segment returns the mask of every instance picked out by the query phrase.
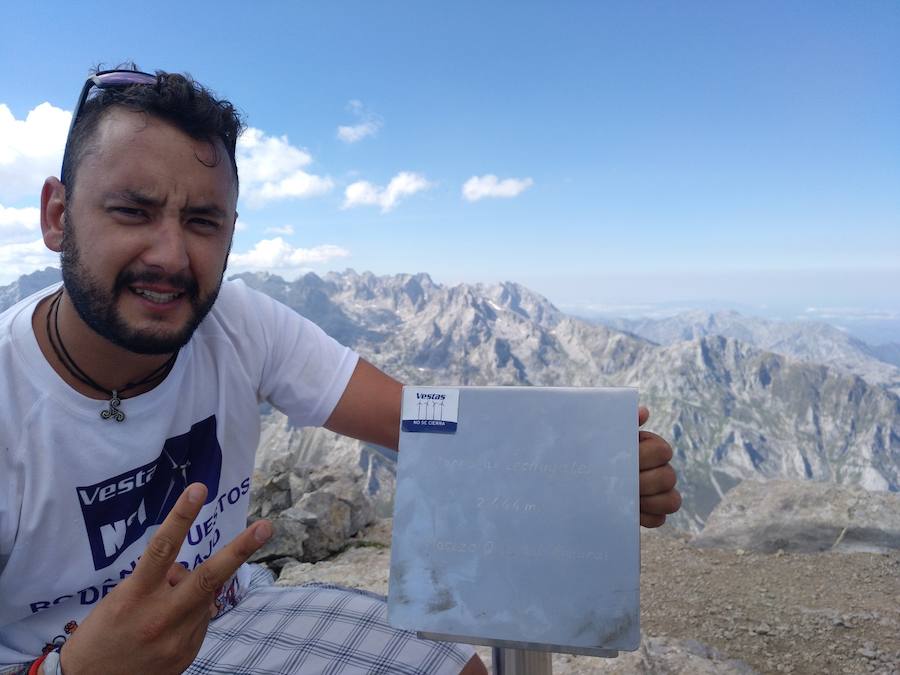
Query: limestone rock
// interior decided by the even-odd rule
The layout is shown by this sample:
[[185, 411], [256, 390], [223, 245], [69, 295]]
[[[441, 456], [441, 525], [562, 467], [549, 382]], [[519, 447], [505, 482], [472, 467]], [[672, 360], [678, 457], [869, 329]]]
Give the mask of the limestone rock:
[[275, 557], [288, 556], [307, 561], [318, 561], [344, 548], [351, 537], [375, 519], [375, 509], [365, 490], [360, 469], [355, 464], [346, 467], [331, 465], [314, 471], [305, 465], [266, 476], [258, 472], [254, 476], [250, 513], [251, 520], [270, 518], [274, 526], [273, 538], [255, 556], [254, 560], [269, 560]]
[[257, 449], [256, 462], [256, 471], [266, 475], [270, 475], [292, 471], [299, 467], [307, 467], [315, 469], [330, 465], [351, 467], [357, 465], [361, 448], [363, 444], [356, 440], [341, 436], [322, 428], [295, 427], [285, 415], [269, 407], [264, 407], [261, 424], [260, 441]]
[[348, 506], [350, 519], [348, 532], [348, 536], [353, 535], [372, 522], [375, 518], [375, 509], [359, 482], [344, 473], [333, 480], [326, 481], [318, 488], [318, 492], [329, 494], [340, 500]]
[[300, 559], [305, 550], [305, 543], [309, 537], [307, 524], [316, 518], [311, 514], [295, 507], [291, 507], [270, 518], [273, 526], [273, 536], [250, 558], [250, 562], [273, 560], [280, 558], [288, 557]]
[[392, 532], [393, 518], [376, 518], [372, 523], [363, 530], [356, 534], [351, 542], [354, 545], [369, 545], [377, 547], [390, 547], [392, 538]]
[[341, 549], [352, 534], [351, 529], [351, 514], [349, 505], [333, 494], [322, 489], [303, 496], [297, 503], [296, 507], [311, 515], [306, 522], [309, 536], [304, 547], [302, 560], [318, 561]]
[[772, 481], [768, 482], [744, 481], [729, 492], [710, 515], [703, 531], [692, 540], [696, 546], [734, 548], [773, 554], [780, 549], [786, 552], [813, 552], [831, 550], [846, 552], [886, 552], [900, 548], [900, 494], [887, 492], [870, 492], [860, 488], [813, 482], [793, 481]]
[[250, 511], [250, 515], [255, 518], [268, 518], [292, 506], [291, 495], [291, 487], [289, 481], [289, 473], [280, 473], [269, 477], [258, 472], [253, 475]]
[[388, 584], [392, 519], [377, 519], [374, 523], [356, 534], [349, 542], [349, 548], [330, 559], [316, 563], [300, 562], [288, 562], [284, 565], [278, 578], [278, 585], [298, 585], [313, 581], [333, 583], [350, 587], [363, 589], [386, 595]]
[[257, 450], [255, 472], [261, 476], [290, 475], [292, 499], [295, 503], [300, 494], [316, 489], [309, 484], [327, 482], [329, 474], [342, 476], [356, 482], [381, 517], [390, 515], [395, 483], [395, 452], [342, 436], [321, 428], [298, 428], [283, 414], [264, 405], [261, 423], [261, 439]]
[[282, 570], [277, 582], [280, 585], [298, 585], [312, 581], [332, 583], [355, 588], [361, 588], [385, 595], [387, 594], [390, 557], [389, 549], [366, 546], [351, 548], [329, 560], [316, 563], [288, 563]]

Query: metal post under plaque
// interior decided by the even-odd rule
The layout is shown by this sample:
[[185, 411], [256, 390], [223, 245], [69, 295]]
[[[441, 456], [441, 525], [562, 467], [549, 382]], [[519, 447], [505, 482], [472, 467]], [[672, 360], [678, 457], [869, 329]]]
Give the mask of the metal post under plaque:
[[639, 543], [637, 390], [623, 388], [458, 387], [404, 387], [387, 615], [391, 624], [431, 638], [497, 647], [499, 674], [550, 673], [550, 652], [558, 652], [610, 657], [639, 647]]
[[493, 669], [494, 675], [552, 675], [552, 668], [551, 653], [514, 649], [503, 649], [495, 647], [492, 651]]

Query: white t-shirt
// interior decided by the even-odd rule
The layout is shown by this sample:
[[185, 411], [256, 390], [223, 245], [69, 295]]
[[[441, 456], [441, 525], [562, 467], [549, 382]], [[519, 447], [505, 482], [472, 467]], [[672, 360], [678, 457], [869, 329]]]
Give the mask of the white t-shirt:
[[[0, 314], [0, 665], [30, 661], [48, 644], [63, 642], [102, 597], [131, 572], [149, 540], [187, 484], [200, 480], [208, 486], [208, 497], [177, 559], [191, 570], [245, 528], [251, 479], [260, 426], [258, 403], [266, 400], [287, 415], [296, 426], [320, 426], [329, 418], [359, 358], [295, 312], [240, 282], [225, 282], [213, 309], [178, 356], [167, 378], [150, 392], [122, 401], [123, 422], [100, 418], [108, 403], [81, 396], [60, 378], [41, 353], [30, 322], [37, 303], [59, 287], [46, 288]], [[247, 585], [246, 568], [223, 591], [231, 601]]]

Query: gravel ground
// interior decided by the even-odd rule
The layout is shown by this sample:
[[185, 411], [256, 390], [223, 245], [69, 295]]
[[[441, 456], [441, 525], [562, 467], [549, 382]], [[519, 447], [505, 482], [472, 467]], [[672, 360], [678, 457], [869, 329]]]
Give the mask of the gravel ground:
[[694, 549], [684, 537], [649, 533], [642, 535], [642, 627], [651, 635], [694, 639], [711, 646], [730, 657], [743, 660], [761, 673], [900, 673], [900, 550], [887, 554], [860, 553], [762, 554], [720, 549]]
[[[889, 554], [858, 553], [776, 554], [769, 555], [722, 549], [695, 549], [684, 535], [674, 532], [642, 532], [641, 622], [645, 638], [644, 650], [612, 660], [554, 655], [554, 675], [597, 673], [745, 673], [741, 661], [760, 673], [830, 674], [853, 673], [900, 673], [900, 550]], [[350, 549], [335, 558], [314, 565], [293, 563], [286, 566], [278, 583], [295, 584], [312, 580], [331, 581], [386, 593], [390, 521], [382, 521], [360, 538], [376, 545]], [[486, 663], [490, 665], [490, 650], [478, 648]]]

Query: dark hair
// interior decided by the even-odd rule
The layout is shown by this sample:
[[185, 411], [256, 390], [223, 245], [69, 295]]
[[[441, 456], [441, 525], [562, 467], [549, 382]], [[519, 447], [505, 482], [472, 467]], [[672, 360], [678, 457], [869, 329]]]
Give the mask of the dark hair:
[[[68, 192], [72, 193], [78, 168], [89, 147], [90, 141], [105, 113], [114, 106], [147, 113], [171, 123], [192, 138], [211, 142], [218, 138], [223, 142], [234, 173], [236, 188], [238, 184], [238, 174], [235, 156], [237, 138], [243, 130], [244, 126], [239, 114], [230, 101], [216, 98], [211, 91], [195, 81], [190, 75], [156, 71], [156, 83], [110, 88], [96, 89], [84, 105], [68, 141], [64, 159]], [[128, 69], [138, 70], [136, 66], [129, 64]]]

